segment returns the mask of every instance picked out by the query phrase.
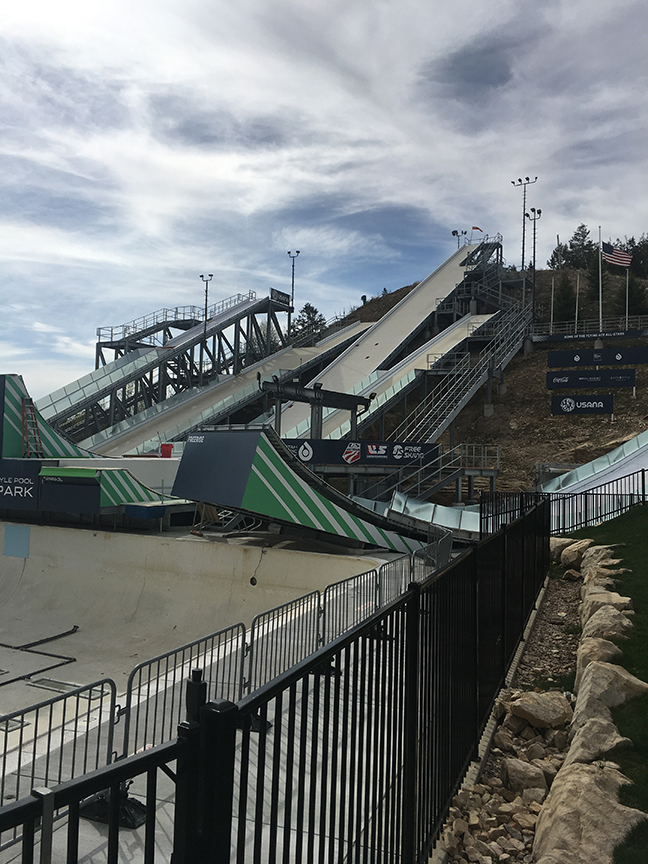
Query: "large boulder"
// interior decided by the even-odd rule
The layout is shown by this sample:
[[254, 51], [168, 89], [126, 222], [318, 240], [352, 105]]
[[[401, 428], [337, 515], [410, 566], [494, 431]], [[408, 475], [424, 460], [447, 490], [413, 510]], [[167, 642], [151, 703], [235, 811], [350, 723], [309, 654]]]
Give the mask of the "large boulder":
[[589, 619], [583, 628], [582, 633], [582, 638], [590, 637], [597, 638], [609, 639], [625, 637], [633, 625], [626, 615], [622, 612], [609, 605], [605, 605], [596, 611]]
[[560, 561], [561, 565], [565, 568], [570, 568], [579, 569], [583, 555], [588, 548], [593, 545], [594, 541], [590, 539], [583, 539], [569, 545], [562, 551]]
[[540, 767], [516, 758], [504, 758], [502, 765], [502, 779], [508, 789], [515, 793], [521, 793], [526, 789], [536, 788], [546, 790], [547, 786], [544, 773]]
[[569, 722], [572, 718], [572, 710], [570, 704], [563, 694], [555, 691], [547, 692], [528, 692], [524, 693], [510, 705], [510, 711], [513, 715], [522, 718], [536, 728], [555, 728]]
[[578, 730], [573, 739], [562, 769], [573, 763], [590, 763], [608, 753], [618, 746], [631, 746], [632, 742], [628, 738], [621, 736], [617, 728], [611, 721], [598, 718], [591, 718]]
[[648, 692], [648, 684], [633, 676], [621, 666], [601, 661], [593, 661], [587, 667], [582, 676], [570, 731], [571, 738], [591, 717], [611, 721], [610, 708], [625, 703], [628, 699]]
[[610, 864], [614, 849], [636, 825], [648, 817], [638, 810], [618, 804], [618, 789], [629, 782], [612, 763], [598, 762], [593, 764], [574, 763], [559, 772], [537, 820], [533, 851], [534, 861], [552, 861], [551, 855], [557, 861], [572, 864]]
[[595, 545], [591, 545], [583, 554], [581, 562], [581, 571], [583, 572], [594, 566], [602, 565], [607, 566], [612, 566], [613, 564], [620, 563], [621, 559], [614, 558], [614, 547], [610, 546]]
[[558, 563], [565, 548], [574, 543], [577, 542], [575, 538], [563, 537], [550, 537], [550, 556], [552, 561]]
[[577, 652], [575, 687], [575, 692], [578, 692], [583, 673], [589, 664], [594, 661], [600, 661], [607, 662], [617, 657], [622, 654], [621, 649], [609, 640], [600, 638], [586, 637], [581, 640]]
[[630, 597], [622, 596], [616, 592], [599, 589], [597, 592], [593, 590], [588, 592], [582, 603], [580, 612], [581, 622], [584, 625], [592, 616], [597, 611], [604, 606], [611, 606], [622, 612], [632, 611], [632, 601]]

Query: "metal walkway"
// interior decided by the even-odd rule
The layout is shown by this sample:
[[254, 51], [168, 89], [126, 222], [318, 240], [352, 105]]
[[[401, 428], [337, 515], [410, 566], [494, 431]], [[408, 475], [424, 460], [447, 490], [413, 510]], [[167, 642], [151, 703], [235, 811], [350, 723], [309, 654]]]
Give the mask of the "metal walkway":
[[246, 296], [238, 295], [237, 302], [229, 304], [209, 320], [195, 325], [160, 347], [140, 347], [39, 400], [36, 405], [41, 415], [54, 427], [76, 441], [90, 436], [122, 420], [163, 401], [169, 396], [212, 380], [219, 374], [238, 374], [243, 368], [268, 356], [286, 342], [276, 317], [276, 312], [287, 312], [288, 306], [270, 296], [258, 300], [252, 291]]
[[370, 325], [358, 322], [318, 342], [315, 346], [286, 348], [248, 367], [235, 376], [223, 376], [216, 381], [202, 388], [193, 388], [178, 394], [83, 441], [82, 446], [104, 456], [116, 456], [128, 453], [144, 453], [158, 449], [161, 442], [183, 441], [188, 433], [206, 424], [217, 424], [243, 408], [262, 399], [257, 380], [257, 372], [265, 379], [273, 375], [293, 377], [307, 372], [311, 366], [335, 355], [351, 340]]

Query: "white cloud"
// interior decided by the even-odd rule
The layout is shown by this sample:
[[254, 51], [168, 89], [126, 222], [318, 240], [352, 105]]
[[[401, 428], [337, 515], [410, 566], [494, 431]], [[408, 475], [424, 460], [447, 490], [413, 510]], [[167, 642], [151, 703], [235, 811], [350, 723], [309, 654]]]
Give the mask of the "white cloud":
[[645, 232], [646, 69], [642, 6], [635, 0], [533, 4], [525, 0], [493, 0], [486, 15], [427, 0], [349, 2], [184, 0], [52, 4], [30, 0], [3, 10], [0, 112], [4, 132], [0, 138], [0, 298], [11, 328], [0, 362], [28, 361], [29, 351], [45, 352], [60, 384], [85, 355], [91, 365], [95, 327], [121, 323], [165, 305], [201, 302], [200, 272], [215, 272], [214, 297], [288, 284], [287, 249], [300, 248], [300, 299], [309, 291], [327, 316], [358, 301], [358, 294], [424, 277], [455, 247], [449, 231], [477, 226], [504, 234], [506, 259], [520, 261], [521, 194], [509, 181], [525, 174], [539, 175], [527, 202], [544, 210], [538, 229], [538, 259], [546, 261], [558, 233], [567, 238], [581, 221], [611, 237]]

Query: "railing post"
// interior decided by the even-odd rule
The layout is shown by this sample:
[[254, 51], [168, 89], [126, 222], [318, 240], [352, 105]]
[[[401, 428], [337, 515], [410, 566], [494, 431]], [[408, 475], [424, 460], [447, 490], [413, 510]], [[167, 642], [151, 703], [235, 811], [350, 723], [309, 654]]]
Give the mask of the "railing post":
[[418, 844], [418, 819], [419, 731], [419, 651], [420, 629], [420, 601], [421, 591], [419, 583], [411, 582], [408, 588], [410, 595], [406, 607], [405, 687], [404, 708], [404, 757], [403, 774], [401, 864], [415, 864]]
[[232, 822], [234, 802], [234, 777], [236, 734], [240, 712], [235, 704], [223, 699], [217, 699], [209, 702], [200, 709], [200, 757], [199, 810], [198, 814], [200, 842], [202, 854], [199, 864], [226, 864], [230, 859]]
[[50, 789], [46, 787], [39, 787], [32, 790], [32, 795], [41, 799], [42, 803], [41, 835], [39, 864], [51, 864], [52, 858], [52, 840], [54, 816], [54, 792]]
[[173, 849], [171, 857], [171, 864], [200, 864], [200, 850], [198, 840], [197, 807], [198, 801], [198, 778], [200, 762], [199, 733], [200, 733], [199, 723], [183, 721], [178, 725], [178, 737], [185, 745], [177, 760], [176, 779], [176, 792], [174, 826]]

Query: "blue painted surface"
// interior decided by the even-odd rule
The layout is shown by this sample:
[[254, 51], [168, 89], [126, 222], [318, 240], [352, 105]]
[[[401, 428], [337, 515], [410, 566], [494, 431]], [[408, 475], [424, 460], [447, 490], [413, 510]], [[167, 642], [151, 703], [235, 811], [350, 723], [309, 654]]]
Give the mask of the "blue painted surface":
[[20, 525], [5, 523], [4, 528], [4, 545], [3, 552], [5, 557], [15, 557], [27, 559], [29, 556], [30, 534], [30, 526]]

